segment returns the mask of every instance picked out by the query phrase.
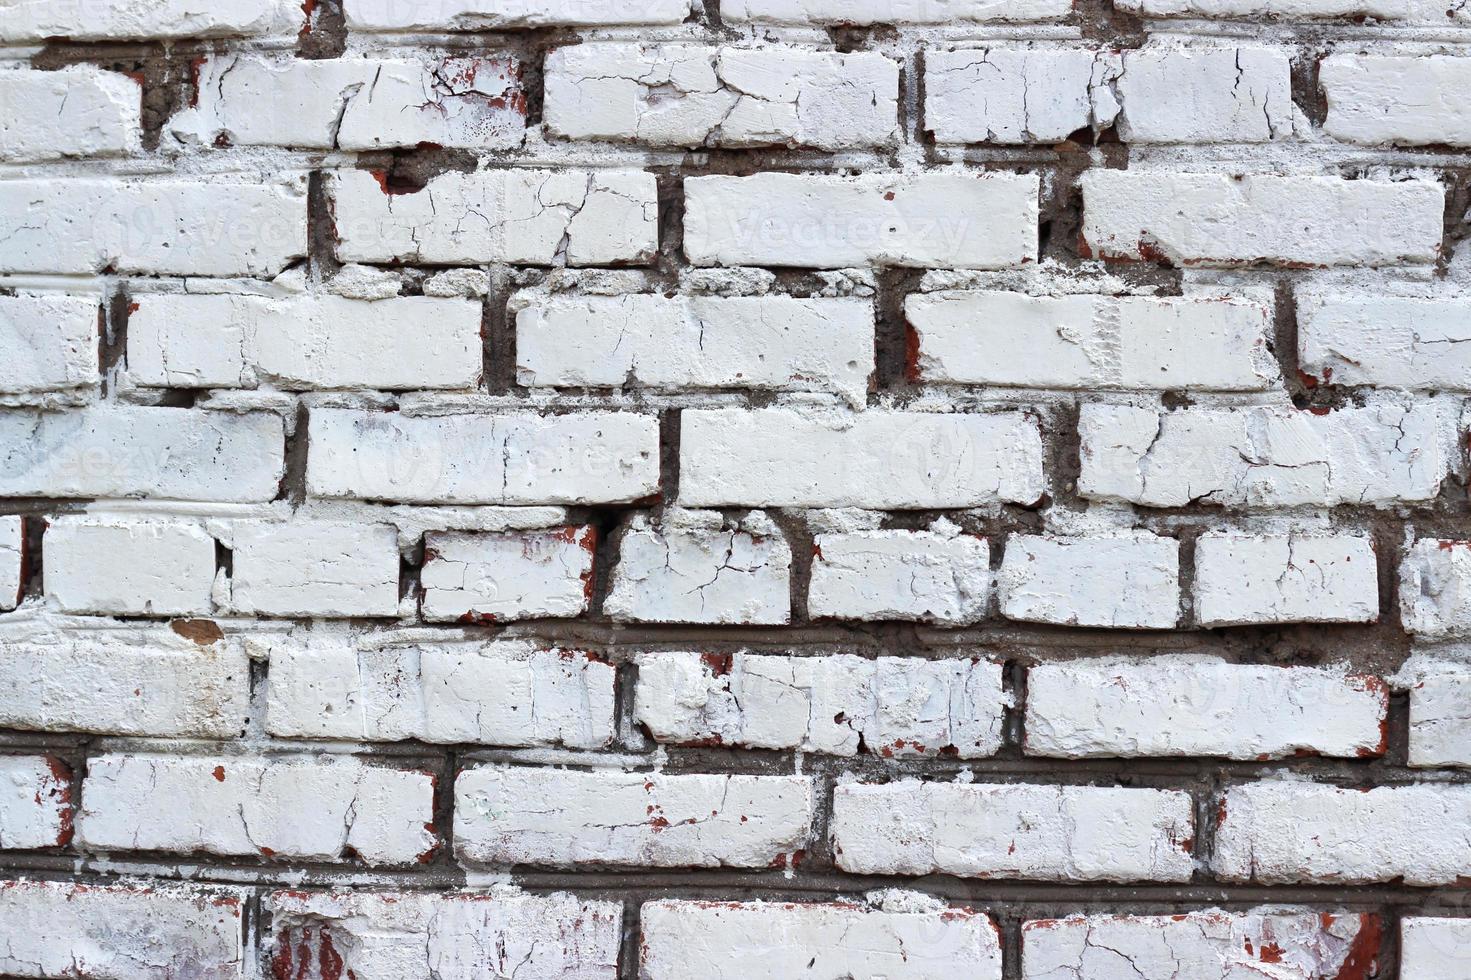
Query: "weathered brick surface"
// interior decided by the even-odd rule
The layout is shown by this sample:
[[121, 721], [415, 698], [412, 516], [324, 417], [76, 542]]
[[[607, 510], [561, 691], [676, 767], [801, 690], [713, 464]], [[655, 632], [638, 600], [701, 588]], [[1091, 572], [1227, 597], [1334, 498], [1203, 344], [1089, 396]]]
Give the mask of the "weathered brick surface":
[[832, 834], [839, 868], [861, 874], [949, 874], [963, 877], [1082, 881], [1186, 881], [1192, 870], [1193, 821], [1189, 796], [1181, 792], [1095, 787], [926, 783], [904, 780], [885, 785], [845, 784], [835, 790]]
[[1177, 756], [1216, 756], [1253, 761], [1307, 754], [1360, 757], [1384, 752], [1388, 689], [1380, 679], [1307, 668], [1241, 665], [1214, 659], [1156, 657], [1151, 659], [1086, 661], [1035, 666], [1027, 672], [1026, 753], [1067, 758]]
[[0, 0], [0, 976], [89, 980], [697, 980], [701, 979], [1356, 980], [1463, 976], [1471, 760], [1471, 3], [1449, 0]]
[[0, 881], [0, 969], [10, 975], [29, 978], [68, 976], [95, 980], [169, 980], [186, 976], [203, 980], [234, 980], [245, 975], [248, 962], [242, 927], [249, 890], [231, 887], [153, 884], [90, 885], [43, 881]]
[[870, 753], [886, 758], [933, 757], [941, 754], [976, 759], [994, 754], [1002, 745], [1003, 710], [1007, 703], [999, 664], [977, 658], [943, 661], [920, 661], [897, 657], [868, 660], [849, 655], [797, 658], [740, 653], [729, 656], [660, 652], [640, 656], [635, 715], [659, 743], [802, 750], [843, 756]]
[[[641, 976], [654, 980], [735, 974], [748, 977], [798, 976], [803, 972], [823, 976], [854, 976], [871, 972], [896, 980], [938, 980], [961, 973], [976, 980], [1000, 980], [1001, 951], [994, 923], [984, 914], [942, 906], [911, 911], [871, 910], [849, 904], [735, 903], [660, 901], [643, 904], [641, 911]], [[772, 936], [784, 937], [782, 942], [770, 942]]]

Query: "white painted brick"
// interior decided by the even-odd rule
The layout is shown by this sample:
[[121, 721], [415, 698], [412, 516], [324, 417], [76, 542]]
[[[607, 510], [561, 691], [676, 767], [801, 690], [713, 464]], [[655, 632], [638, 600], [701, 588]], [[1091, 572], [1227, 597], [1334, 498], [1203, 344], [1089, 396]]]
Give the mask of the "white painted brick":
[[723, 745], [793, 750], [851, 757], [863, 751], [894, 759], [953, 755], [960, 758], [985, 758], [1001, 748], [1004, 709], [1009, 700], [1002, 687], [1002, 667], [993, 661], [971, 658], [932, 661], [907, 657], [883, 657], [871, 660], [849, 655], [788, 657], [738, 653], [728, 656], [660, 652], [640, 655], [635, 715], [659, 743]]
[[274, 977], [316, 977], [315, 969], [325, 962], [354, 980], [405, 980], [412, 977], [515, 977], [519, 980], [616, 980], [622, 923], [622, 904], [615, 902], [583, 901], [567, 894], [529, 895], [510, 887], [492, 890], [439, 893], [416, 891], [381, 892], [343, 891], [324, 893], [281, 891], [268, 894], [265, 903], [272, 921], [269, 957]]
[[558, 48], [547, 57], [545, 121], [551, 134], [565, 138], [629, 141], [659, 146], [722, 147], [791, 146], [836, 150], [888, 144], [898, 139], [899, 64], [879, 53], [861, 52], [848, 54], [787, 48], [748, 49], [689, 45], [650, 46], [594, 43]]
[[657, 416], [632, 412], [589, 412], [555, 415], [524, 413], [411, 417], [396, 413], [319, 410], [311, 412], [307, 481], [309, 495], [420, 503], [521, 505], [614, 503], [635, 501], [656, 494], [659, 483], [659, 424]]
[[1280, 373], [1268, 343], [1272, 329], [1272, 308], [1259, 301], [1218, 297], [1175, 297], [1079, 295], [1043, 296], [987, 291], [951, 291], [913, 295], [906, 302], [907, 319], [918, 340], [918, 354], [911, 371], [924, 382], [1077, 389], [1261, 391], [1280, 383]]
[[1272, 907], [1240, 913], [1214, 909], [1171, 915], [1075, 915], [1060, 919], [1027, 921], [1022, 928], [1022, 980], [1075, 980], [1080, 977], [1198, 978], [1268, 976], [1285, 980], [1327, 980], [1368, 975], [1379, 952], [1380, 920], [1373, 915], [1320, 913], [1315, 911]]
[[473, 388], [479, 382], [483, 368], [480, 303], [459, 298], [399, 297], [370, 302], [328, 295], [275, 298], [242, 295], [146, 294], [136, 297], [128, 331], [128, 376], [144, 387], [251, 387], [265, 383], [284, 390], [367, 388], [390, 390]]
[[425, 536], [425, 558], [421, 575], [423, 593], [421, 612], [425, 619], [435, 622], [456, 621], [490, 623], [522, 619], [574, 618], [587, 612], [593, 587], [593, 559], [597, 543], [596, 528], [584, 525], [549, 531], [499, 534], [455, 533], [432, 533]]
[[0, 362], [0, 394], [20, 394], [90, 387], [98, 384], [99, 374], [98, 332], [100, 299], [93, 297], [46, 294], [0, 296], [0, 346], [7, 354]]
[[704, 522], [655, 524], [642, 514], [636, 515], [619, 537], [619, 560], [613, 571], [612, 588], [604, 603], [605, 615], [622, 622], [782, 625], [790, 621], [790, 548], [780, 529], [759, 512], [726, 527], [717, 514]]
[[1193, 822], [1191, 800], [1184, 792], [1112, 787], [927, 783], [906, 779], [882, 785], [844, 783], [835, 789], [832, 831], [837, 863], [842, 870], [860, 874], [949, 874], [965, 877], [1076, 881], [1188, 881], [1192, 873]]
[[1400, 941], [1400, 975], [1408, 980], [1449, 980], [1466, 975], [1471, 966], [1471, 919], [1406, 916], [1401, 920]]
[[1341, 670], [1235, 664], [1214, 658], [1154, 657], [1146, 659], [1107, 659], [1038, 664], [1028, 671], [1024, 746], [1029, 755], [1065, 758], [1180, 756], [1217, 756], [1250, 762], [1309, 753], [1348, 758], [1379, 755], [1384, 751], [1388, 690], [1378, 677], [1347, 674]]
[[22, 597], [26, 557], [23, 519], [17, 516], [0, 516], [0, 612], [16, 608]]
[[113, 0], [101, 4], [84, 0], [6, 0], [0, 31], [0, 43], [40, 42], [55, 38], [76, 41], [106, 41], [128, 39], [248, 36], [288, 31], [294, 34], [303, 24], [301, 5], [294, 0]]
[[77, 497], [133, 497], [230, 502], [269, 501], [276, 497], [284, 466], [285, 439], [281, 417], [265, 413], [238, 414], [209, 411], [135, 407], [107, 404], [68, 413], [0, 412], [0, 496]]
[[249, 894], [245, 889], [170, 884], [164, 883], [99, 885], [24, 880], [0, 882], [0, 973], [29, 978], [69, 976], [91, 980], [236, 980], [247, 976], [243, 936], [244, 907]]
[[1148, 172], [1092, 169], [1082, 175], [1085, 252], [1099, 258], [1164, 260], [1173, 265], [1239, 266], [1260, 263], [1291, 266], [1386, 266], [1435, 262], [1439, 255], [1443, 232], [1444, 190], [1440, 183], [1425, 179], [1394, 182], [1321, 177]]
[[1196, 545], [1194, 595], [1197, 624], [1207, 627], [1269, 623], [1310, 622], [1376, 622], [1379, 608], [1376, 556], [1371, 538], [1361, 536], [1300, 534], [1258, 535], [1224, 532], [1202, 534]]
[[894, 530], [816, 535], [808, 599], [810, 616], [822, 618], [869, 620], [909, 620], [953, 625], [973, 623], [985, 618], [991, 583], [988, 541], [971, 535]]
[[396, 194], [371, 173], [352, 169], [332, 175], [339, 257], [343, 261], [474, 265], [495, 262], [540, 265], [566, 264], [574, 266], [643, 263], [658, 249], [656, 183], [653, 174], [633, 171], [499, 170], [469, 174], [450, 172], [431, 179], [423, 191]]
[[62, 762], [50, 757], [20, 756], [0, 756], [0, 850], [27, 850], [64, 846], [70, 841], [72, 824], [72, 774]]
[[1471, 350], [1461, 345], [1471, 339], [1471, 297], [1417, 297], [1359, 294], [1299, 289], [1297, 293], [1300, 369], [1317, 382], [1350, 385], [1360, 384], [1399, 389], [1464, 391], [1471, 388]]
[[787, 980], [794, 977], [882, 977], [886, 980], [1000, 980], [1002, 956], [998, 931], [991, 919], [983, 913], [945, 907], [922, 911], [871, 910], [850, 904], [738, 903], [669, 900], [644, 903], [641, 912], [641, 976], [646, 980], [687, 980], [692, 977], [738, 976], [752, 980]]
[[1320, 86], [1327, 98], [1328, 110], [1323, 131], [1336, 138], [1359, 144], [1440, 145], [1471, 146], [1471, 106], [1454, 94], [1471, 86], [1471, 58], [1441, 55], [1427, 56], [1336, 54], [1325, 58], [1320, 65]]
[[1066, 0], [721, 0], [720, 9], [723, 20], [826, 25], [915, 24], [946, 24], [953, 21], [1021, 21], [1059, 19], [1071, 12]]
[[1399, 600], [1402, 624], [1407, 631], [1426, 639], [1441, 639], [1471, 635], [1471, 542], [1458, 540], [1422, 539], [1411, 546], [1401, 564]]
[[572, 867], [589, 863], [645, 867], [724, 867], [761, 868], [784, 863], [809, 844], [813, 811], [813, 790], [809, 778], [797, 776], [664, 775], [660, 773], [480, 767], [461, 772], [455, 787], [455, 846], [460, 860], [476, 864]]
[[216, 572], [215, 541], [195, 524], [62, 517], [50, 522], [43, 539], [45, 593], [66, 612], [145, 616], [203, 615], [211, 611], [211, 590]]
[[231, 527], [229, 542], [233, 555], [229, 602], [234, 611], [250, 615], [349, 617], [396, 616], [398, 611], [400, 566], [397, 531], [392, 525], [300, 520], [284, 522], [240, 522]]
[[87, 66], [72, 66], [55, 72], [26, 70], [0, 71], [0, 104], [6, 111], [0, 122], [0, 160], [19, 162], [40, 161], [71, 157], [89, 157], [127, 154], [141, 149], [141, 86], [128, 76]]
[[277, 737], [380, 741], [416, 740], [439, 744], [471, 743], [513, 747], [564, 746], [583, 749], [603, 748], [614, 738], [614, 668], [578, 651], [539, 648], [517, 641], [457, 645], [421, 643], [364, 648], [326, 637], [295, 641], [257, 641], [271, 662], [265, 728]]
[[370, 766], [345, 757], [304, 760], [287, 758], [106, 755], [90, 760], [77, 827], [78, 844], [94, 850], [135, 850], [308, 860], [338, 861], [354, 855], [367, 865], [413, 865], [438, 847], [438, 838], [433, 829], [433, 774]]
[[1345, 788], [1304, 781], [1270, 780], [1231, 787], [1222, 800], [1213, 864], [1216, 875], [1227, 881], [1249, 881], [1266, 884], [1315, 882], [1341, 884], [1402, 881], [1408, 885], [1445, 885], [1471, 874], [1471, 843], [1463, 829], [1471, 819], [1471, 786], [1434, 784]]
[[1118, 72], [1108, 54], [1078, 49], [983, 48], [928, 52], [925, 59], [925, 125], [940, 144], [983, 143], [1059, 143], [1079, 129], [1107, 127], [1112, 117], [1099, 118], [1104, 106], [1095, 103], [1093, 88]]
[[143, 638], [119, 638], [109, 633], [67, 630], [57, 638], [38, 637], [36, 641], [8, 641], [0, 645], [0, 727], [34, 731], [77, 732], [114, 735], [229, 739], [243, 735], [249, 706], [250, 669], [239, 641], [192, 642], [168, 630], [155, 631]]
[[1413, 766], [1471, 766], [1471, 671], [1460, 669], [1442, 669], [1425, 673], [1410, 689], [1410, 729], [1408, 762]]
[[[1298, 19], [1368, 17], [1383, 20], [1408, 20], [1446, 25], [1447, 9], [1443, 0], [1119, 0], [1119, 8], [1133, 13], [1144, 13], [1151, 16], [1173, 16], [1219, 18], [1242, 18], [1265, 17], [1277, 19]], [[1457, 8], [1451, 8], [1451, 14], [1457, 14]]]
[[263, 146], [274, 145], [314, 149], [368, 150], [426, 144], [482, 150], [520, 147], [525, 135], [525, 104], [516, 63], [506, 58], [457, 57], [417, 60], [392, 60], [361, 58], [320, 60], [270, 59], [249, 53], [211, 56], [199, 69], [199, 104], [174, 116], [168, 129], [180, 142], [207, 145]]
[[1119, 137], [1128, 143], [1184, 143], [1263, 142], [1293, 134], [1294, 107], [1291, 89], [1289, 50], [1273, 48], [1164, 45], [1122, 52], [1122, 68], [1112, 92], [1122, 109], [1118, 117]]
[[1125, 406], [1084, 404], [1080, 420], [1082, 472], [1077, 487], [1085, 498], [1130, 502], [1155, 507], [1178, 507], [1194, 504], [1267, 506], [1363, 504], [1380, 506], [1433, 499], [1450, 470], [1440, 418], [1434, 406], [1422, 404], [1407, 408], [1390, 404], [1337, 410], [1322, 415], [1285, 408], [1197, 409], [1169, 412]]
[[109, 272], [214, 276], [272, 276], [306, 253], [306, 199], [300, 187], [258, 183], [155, 180], [32, 179], [0, 181], [0, 226], [11, 230], [0, 258], [0, 272], [74, 274]]
[[987, 414], [940, 414], [876, 410], [857, 413], [773, 409], [686, 410], [682, 415], [679, 499], [684, 506], [858, 507], [877, 509], [963, 508], [998, 502], [1034, 504], [1045, 491], [1040, 431], [1034, 418], [1018, 412]]
[[999, 268], [1036, 260], [1038, 243], [1038, 177], [1012, 173], [939, 173], [914, 175], [868, 174], [852, 177], [766, 173], [748, 177], [693, 177], [686, 179], [685, 253], [694, 265], [746, 265], [836, 268], [871, 265], [923, 267]]
[[1002, 615], [1012, 620], [1092, 627], [1170, 629], [1177, 624], [1179, 603], [1179, 541], [1143, 532], [1111, 536], [1065, 537], [1050, 535], [1013, 535], [1006, 540], [1004, 557], [996, 580]]
[[690, 16], [689, 0], [560, 0], [550, 3], [545, 0], [447, 0], [435, 4], [406, 3], [401, 0], [357, 0], [346, 9], [348, 27], [355, 31], [439, 30], [472, 31], [568, 25], [576, 26], [662, 24], [678, 24]]
[[622, 387], [633, 384], [661, 389], [720, 388], [829, 392], [840, 395], [856, 408], [864, 405], [874, 364], [874, 307], [868, 299], [836, 298], [664, 296], [650, 295], [549, 297], [532, 301], [516, 315], [518, 382], [531, 387]]

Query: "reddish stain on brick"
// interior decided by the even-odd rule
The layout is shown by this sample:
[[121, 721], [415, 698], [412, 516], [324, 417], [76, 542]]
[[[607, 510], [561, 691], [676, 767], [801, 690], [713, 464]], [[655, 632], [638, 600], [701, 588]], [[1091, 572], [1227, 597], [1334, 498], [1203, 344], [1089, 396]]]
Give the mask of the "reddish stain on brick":
[[[1361, 924], [1342, 967], [1334, 980], [1367, 980], [1377, 973], [1377, 958], [1381, 947], [1383, 932], [1382, 920], [1376, 915], [1362, 915], [1360, 919]], [[1333, 920], [1332, 916], [1323, 916], [1325, 929]]]
[[226, 781], [226, 772], [224, 767], [221, 765], [214, 768], [213, 775], [216, 780], [222, 783]]
[[224, 638], [224, 634], [221, 628], [213, 621], [200, 619], [176, 620], [170, 623], [170, 628], [177, 634], [201, 646], [207, 646]]

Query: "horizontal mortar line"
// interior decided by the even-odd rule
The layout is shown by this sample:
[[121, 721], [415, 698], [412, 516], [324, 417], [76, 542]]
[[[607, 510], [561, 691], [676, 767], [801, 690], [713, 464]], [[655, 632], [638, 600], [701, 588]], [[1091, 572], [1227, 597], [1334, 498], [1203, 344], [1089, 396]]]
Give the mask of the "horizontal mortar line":
[[[918, 877], [856, 875], [800, 870], [790, 877], [781, 871], [759, 872], [719, 869], [629, 871], [601, 868], [578, 872], [514, 869], [509, 872], [514, 884], [530, 892], [571, 891], [580, 895], [611, 895], [649, 899], [670, 896], [727, 899], [731, 896], [851, 897], [870, 891], [897, 889], [918, 891], [954, 901], [981, 903], [1047, 903], [1080, 909], [1094, 903], [1171, 906], [1186, 902], [1231, 904], [1288, 903], [1341, 907], [1460, 905], [1468, 900], [1466, 889], [1388, 885], [1264, 885], [1220, 883], [1152, 883], [1130, 884], [965, 879], [942, 875]], [[211, 865], [168, 863], [115, 855], [99, 858], [16, 854], [0, 862], [0, 875], [95, 883], [140, 876], [203, 884], [233, 884], [269, 889], [352, 887], [442, 891], [504, 884], [504, 874], [456, 868], [402, 871], [296, 864], [280, 867], [264, 867], [217, 860]]]

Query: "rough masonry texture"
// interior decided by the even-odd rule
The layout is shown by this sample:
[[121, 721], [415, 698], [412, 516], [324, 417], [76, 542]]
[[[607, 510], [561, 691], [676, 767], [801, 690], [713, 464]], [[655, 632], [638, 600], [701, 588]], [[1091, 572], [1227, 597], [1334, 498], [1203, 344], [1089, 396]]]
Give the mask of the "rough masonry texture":
[[1471, 2], [1431, 0], [0, 0], [0, 978], [88, 980], [1466, 980], [1471, 977]]

